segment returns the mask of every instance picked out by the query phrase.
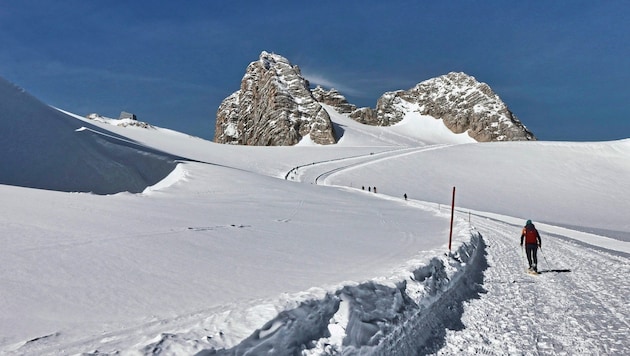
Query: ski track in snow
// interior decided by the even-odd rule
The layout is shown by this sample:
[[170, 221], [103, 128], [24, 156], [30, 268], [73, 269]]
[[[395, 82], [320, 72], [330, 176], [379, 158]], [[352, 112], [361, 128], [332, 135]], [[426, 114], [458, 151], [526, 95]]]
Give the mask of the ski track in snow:
[[480, 299], [470, 301], [466, 306], [462, 321], [467, 327], [459, 332], [448, 331], [445, 342], [446, 346], [437, 353], [442, 355], [481, 354], [560, 354], [570, 355], [583, 354], [609, 354], [630, 355], [630, 308], [626, 299], [630, 292], [630, 285], [627, 278], [630, 273], [630, 265], [628, 259], [571, 242], [552, 238], [541, 231], [543, 239], [543, 248], [538, 257], [541, 275], [533, 276], [525, 273], [526, 260], [519, 245], [520, 228], [478, 217], [474, 224], [482, 234], [487, 245], [489, 267], [485, 272], [483, 287], [488, 291]]

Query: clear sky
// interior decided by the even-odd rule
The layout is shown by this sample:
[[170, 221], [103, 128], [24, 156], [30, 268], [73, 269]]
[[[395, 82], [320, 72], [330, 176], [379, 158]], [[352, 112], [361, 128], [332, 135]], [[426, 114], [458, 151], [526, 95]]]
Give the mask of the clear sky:
[[300, 67], [304, 76], [314, 84], [339, 89], [354, 105], [374, 107], [383, 92], [410, 88], [421, 81], [453, 71], [462, 71], [488, 83], [518, 117], [541, 140], [595, 141], [630, 138], [630, 20], [630, 1], [255, 1], [172, 1], [0, 0], [0, 75], [49, 104], [82, 115], [94, 113], [117, 118], [122, 110], [135, 113], [140, 120], [212, 140], [216, 111], [221, 101], [238, 89], [248, 63], [257, 60], [261, 50], [278, 53]]

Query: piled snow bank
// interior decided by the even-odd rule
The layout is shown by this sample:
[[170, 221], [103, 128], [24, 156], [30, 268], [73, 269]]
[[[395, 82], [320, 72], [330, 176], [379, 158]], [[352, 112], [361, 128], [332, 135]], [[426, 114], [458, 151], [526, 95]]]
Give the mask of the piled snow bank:
[[170, 174], [160, 181], [153, 185], [146, 188], [142, 193], [145, 194], [150, 194], [156, 191], [163, 190], [177, 183], [186, 179], [187, 171], [183, 167], [183, 163], [179, 163], [173, 170]]
[[[447, 257], [445, 256], [433, 259], [430, 265], [416, 271], [414, 275], [419, 282], [426, 274], [425, 282], [416, 287], [424, 286], [424, 290], [415, 299], [411, 301], [409, 310], [403, 319], [383, 341], [368, 351], [374, 355], [409, 354], [434, 354], [445, 345], [446, 330], [461, 330], [465, 328], [461, 321], [464, 310], [464, 302], [479, 298], [479, 294], [486, 292], [481, 286], [483, 282], [483, 272], [488, 267], [486, 259], [485, 243], [481, 235], [477, 231], [471, 232], [471, 239], [468, 243], [462, 244], [454, 255]], [[366, 348], [361, 348], [361, 353]]]
[[[478, 297], [486, 265], [484, 240], [476, 230], [469, 228], [461, 232], [468, 234], [468, 241], [462, 243], [453, 254], [434, 257], [428, 262], [407, 270], [404, 276], [344, 286], [333, 292], [326, 293], [322, 298], [303, 301], [299, 306], [281, 312], [237, 345], [229, 349], [212, 348], [201, 351], [196, 355], [264, 354], [268, 353], [313, 355], [330, 354], [340, 352], [354, 354], [413, 354], [419, 352], [434, 352], [443, 346], [446, 329], [462, 329], [463, 302]], [[163, 347], [167, 337], [171, 343], [178, 343], [177, 338], [169, 334], [153, 345]]]

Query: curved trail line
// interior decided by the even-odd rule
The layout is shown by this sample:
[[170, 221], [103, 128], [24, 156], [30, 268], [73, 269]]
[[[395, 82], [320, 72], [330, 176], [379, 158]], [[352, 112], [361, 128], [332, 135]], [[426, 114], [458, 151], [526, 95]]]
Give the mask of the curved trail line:
[[[322, 165], [348, 161], [359, 160], [372, 159], [375, 157], [380, 157], [384, 156], [395, 155], [401, 151], [407, 151], [415, 148], [396, 148], [393, 149], [375, 153], [357, 155], [353, 156], [343, 157], [340, 158], [314, 162], [307, 164], [300, 165], [293, 168], [284, 175], [285, 180], [297, 178], [301, 178], [296, 174], [300, 169], [305, 170], [309, 170], [310, 167], [315, 167], [319, 168]], [[317, 177], [314, 182], [317, 183]]]
[[324, 185], [331, 185], [327, 183], [327, 179], [337, 174], [360, 167], [362, 167], [373, 164], [383, 161], [397, 158], [418, 153], [419, 152], [429, 151], [441, 149], [452, 146], [454, 145], [443, 144], [441, 145], [434, 145], [426, 147], [419, 147], [407, 150], [405, 152], [399, 153], [384, 157], [380, 157], [372, 160], [361, 162], [349, 165], [343, 167], [339, 167], [323, 173], [318, 176], [315, 180], [315, 184], [319, 184], [319, 180], [323, 178]]

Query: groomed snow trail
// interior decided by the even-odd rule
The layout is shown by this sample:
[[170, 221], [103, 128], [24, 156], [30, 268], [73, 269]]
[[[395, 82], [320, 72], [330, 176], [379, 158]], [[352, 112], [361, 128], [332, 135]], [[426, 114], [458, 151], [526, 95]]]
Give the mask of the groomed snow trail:
[[477, 216], [472, 223], [481, 233], [487, 245], [487, 258], [489, 266], [485, 271], [483, 287], [488, 292], [466, 304], [462, 319], [465, 329], [458, 331], [448, 331], [445, 340], [445, 346], [437, 353], [442, 355], [480, 354], [575, 355], [611, 354], [616, 355], [630, 355], [630, 307], [626, 298], [630, 293], [630, 262], [627, 256], [615, 255], [550, 235], [542, 231], [542, 250], [538, 257], [540, 276], [525, 274], [525, 258], [519, 245], [520, 227]]

